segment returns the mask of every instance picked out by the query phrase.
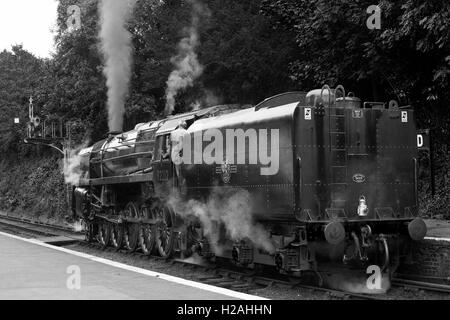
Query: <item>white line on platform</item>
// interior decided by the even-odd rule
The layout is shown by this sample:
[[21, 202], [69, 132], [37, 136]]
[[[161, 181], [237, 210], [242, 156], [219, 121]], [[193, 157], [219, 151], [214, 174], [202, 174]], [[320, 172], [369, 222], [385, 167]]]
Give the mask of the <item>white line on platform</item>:
[[426, 240], [430, 240], [441, 241], [450, 242], [450, 238], [446, 238], [432, 237], [427, 237], [423, 238]]
[[114, 267], [156, 278], [204, 290], [238, 299], [249, 300], [268, 300], [268, 299], [253, 295], [246, 294], [223, 288], [184, 279], [177, 277], [140, 268], [131, 266], [125, 264], [102, 258], [79, 252], [68, 249], [47, 244], [38, 240], [32, 239], [27, 239], [1, 232], [0, 235], [26, 242], [73, 255], [79, 257]]

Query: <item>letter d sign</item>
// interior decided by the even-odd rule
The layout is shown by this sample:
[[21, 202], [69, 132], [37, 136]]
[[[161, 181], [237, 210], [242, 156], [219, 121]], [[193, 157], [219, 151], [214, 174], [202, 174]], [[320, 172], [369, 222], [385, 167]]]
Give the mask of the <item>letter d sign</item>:
[[417, 147], [419, 148], [423, 147], [424, 143], [423, 135], [422, 134], [418, 134], [417, 137]]

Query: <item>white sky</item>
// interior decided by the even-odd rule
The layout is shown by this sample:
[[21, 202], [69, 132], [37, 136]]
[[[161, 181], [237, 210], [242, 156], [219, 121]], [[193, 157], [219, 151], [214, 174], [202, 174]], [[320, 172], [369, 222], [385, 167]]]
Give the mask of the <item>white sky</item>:
[[22, 44], [25, 49], [40, 57], [49, 57], [49, 53], [54, 51], [54, 46], [52, 30], [56, 28], [57, 7], [58, 3], [57, 0], [0, 0], [0, 52], [5, 49], [10, 50], [12, 45], [17, 44]]

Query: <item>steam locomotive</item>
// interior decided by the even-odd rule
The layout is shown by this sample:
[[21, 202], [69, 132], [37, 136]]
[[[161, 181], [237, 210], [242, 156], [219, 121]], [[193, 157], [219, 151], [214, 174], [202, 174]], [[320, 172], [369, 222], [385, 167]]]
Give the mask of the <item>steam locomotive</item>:
[[[301, 276], [308, 272], [316, 273], [331, 263], [359, 269], [377, 264], [384, 271], [394, 270], [400, 261], [409, 254], [408, 248], [412, 241], [422, 240], [426, 233], [426, 225], [418, 216], [416, 130], [413, 111], [407, 107], [399, 107], [397, 103], [363, 102], [352, 93], [346, 94], [342, 85], [333, 89], [325, 87], [307, 92], [289, 92], [269, 98], [253, 107], [233, 110], [226, 106], [216, 106], [137, 125], [133, 131], [110, 133], [108, 138], [80, 151], [82, 177], [73, 190], [72, 205], [74, 215], [85, 220], [88, 240], [117, 248], [169, 257], [175, 254], [185, 258], [195, 253], [205, 259], [226, 259], [242, 267], [269, 266], [284, 274]], [[187, 126], [179, 156], [183, 159], [178, 171], [170, 155], [170, 137], [183, 121]], [[236, 233], [231, 226], [234, 221], [237, 228], [249, 224]], [[245, 204], [232, 205], [241, 199]]]

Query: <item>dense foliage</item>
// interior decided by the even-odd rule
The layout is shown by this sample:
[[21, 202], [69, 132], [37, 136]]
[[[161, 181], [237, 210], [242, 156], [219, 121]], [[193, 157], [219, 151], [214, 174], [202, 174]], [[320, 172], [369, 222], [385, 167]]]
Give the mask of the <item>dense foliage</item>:
[[379, 3], [381, 10], [381, 29], [368, 30], [366, 23], [369, 16], [365, 10], [374, 2], [370, 0], [346, 0], [332, 1], [328, 0], [308, 1], [286, 0], [263, 0], [262, 13], [276, 19], [278, 29], [293, 31], [301, 54], [290, 63], [290, 72], [301, 88], [319, 87], [324, 83], [335, 85], [341, 83], [366, 100], [372, 99], [386, 101], [392, 98], [398, 99], [404, 104], [411, 104], [418, 114], [419, 125], [427, 127], [433, 126], [438, 129], [437, 136], [440, 142], [449, 144], [450, 125], [448, 108], [450, 80], [450, 2], [443, 0], [432, 1], [418, 0], [397, 1], [393, 0], [384, 0]]
[[[17, 153], [21, 151], [26, 153], [29, 149], [25, 147], [20, 143], [25, 129], [25, 124], [28, 114], [28, 101], [31, 95], [36, 94], [40, 83], [45, 78], [47, 62], [38, 59], [18, 45], [12, 47], [12, 51], [6, 51], [0, 52], [0, 106], [1, 110], [0, 115], [0, 154]], [[14, 118], [20, 118], [20, 124], [14, 124]]]
[[69, 214], [66, 198], [66, 187], [62, 173], [61, 162], [57, 156], [51, 156], [33, 157], [33, 159], [23, 159], [19, 162], [13, 162], [4, 160], [0, 160], [0, 210], [3, 211], [13, 212], [17, 215], [34, 216], [34, 218], [46, 221], [50, 219], [62, 222]]

